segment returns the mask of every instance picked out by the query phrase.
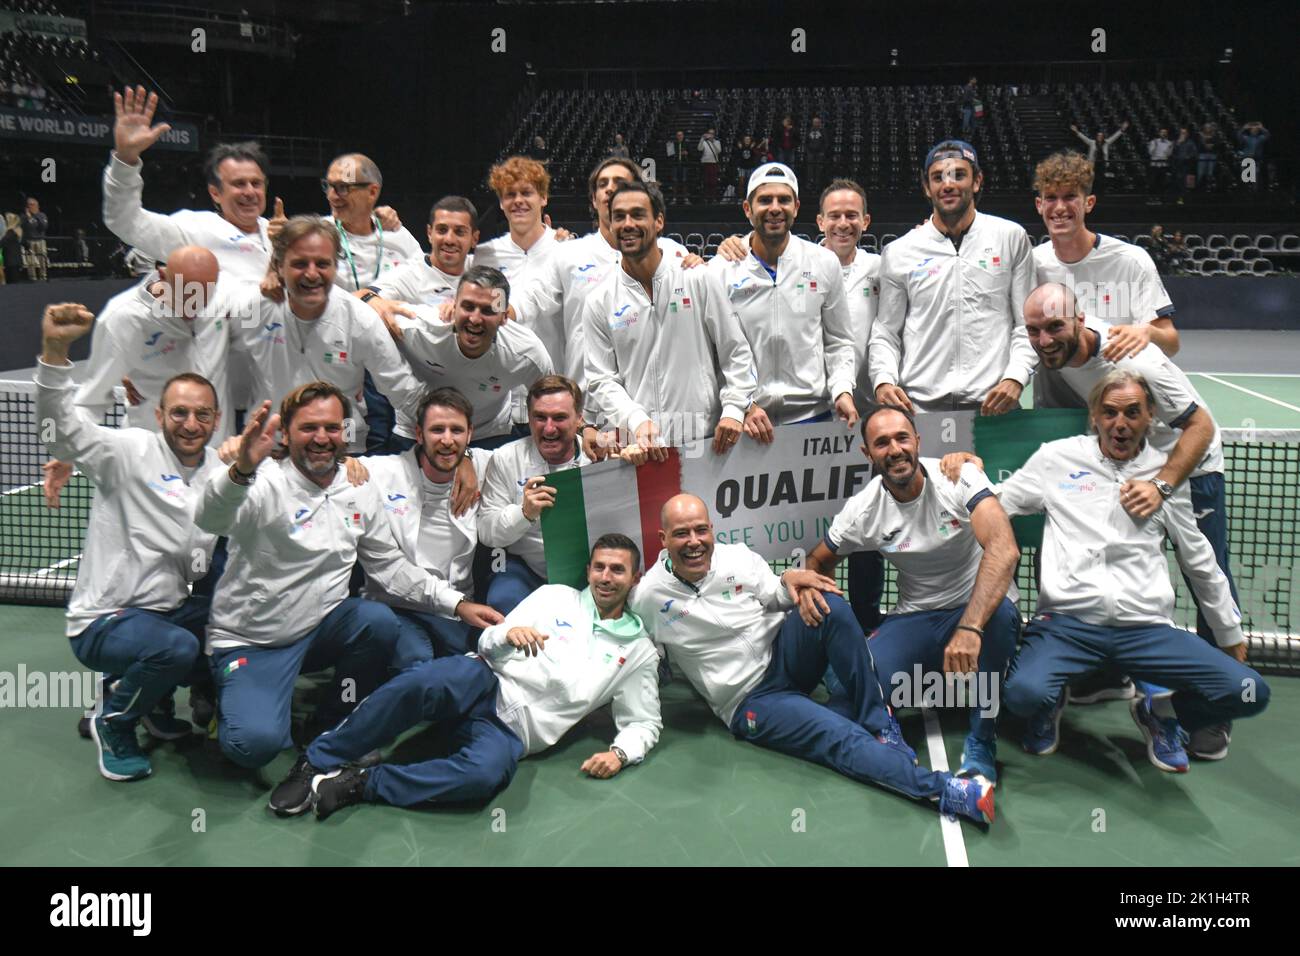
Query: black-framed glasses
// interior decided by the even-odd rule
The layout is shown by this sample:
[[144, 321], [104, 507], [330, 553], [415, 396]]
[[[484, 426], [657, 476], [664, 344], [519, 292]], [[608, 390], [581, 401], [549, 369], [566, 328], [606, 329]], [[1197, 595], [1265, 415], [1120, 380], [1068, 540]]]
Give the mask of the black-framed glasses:
[[165, 412], [171, 421], [177, 424], [184, 424], [192, 414], [200, 424], [210, 424], [215, 420], [216, 410], [209, 408], [190, 409], [182, 406], [174, 406]]
[[322, 178], [319, 182], [323, 193], [327, 195], [332, 188], [339, 196], [344, 196], [352, 191], [372, 184], [368, 182], [333, 182]]

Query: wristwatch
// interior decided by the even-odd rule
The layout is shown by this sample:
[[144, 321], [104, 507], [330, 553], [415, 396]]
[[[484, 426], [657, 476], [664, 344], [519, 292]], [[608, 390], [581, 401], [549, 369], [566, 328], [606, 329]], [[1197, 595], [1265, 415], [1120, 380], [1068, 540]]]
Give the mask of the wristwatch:
[[378, 294], [372, 290], [369, 290], [359, 297], [361, 302], [366, 303], [372, 299], [378, 297]]
[[621, 766], [626, 766], [629, 761], [627, 754], [619, 746], [612, 746], [611, 750], [620, 761]]
[[1174, 488], [1167, 482], [1157, 477], [1149, 480], [1154, 484], [1163, 499], [1168, 499], [1172, 497], [1174, 493]]

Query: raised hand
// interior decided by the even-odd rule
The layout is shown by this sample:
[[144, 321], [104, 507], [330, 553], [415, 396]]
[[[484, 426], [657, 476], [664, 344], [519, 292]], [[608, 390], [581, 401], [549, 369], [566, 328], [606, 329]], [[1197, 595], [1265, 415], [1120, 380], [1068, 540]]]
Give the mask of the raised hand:
[[146, 94], [144, 86], [138, 86], [133, 90], [128, 85], [122, 94], [114, 92], [114, 103], [116, 118], [114, 129], [115, 152], [121, 161], [130, 165], [135, 165], [143, 152], [155, 144], [160, 137], [171, 129], [170, 124], [162, 123], [155, 126], [151, 125], [158, 103], [158, 93]]
[[84, 306], [78, 303], [59, 303], [46, 306], [42, 318], [42, 359], [46, 364], [67, 365], [67, 354], [71, 344], [89, 332], [94, 322], [94, 315]]
[[276, 196], [274, 204], [274, 213], [272, 217], [268, 222], [267, 237], [273, 242], [288, 221], [288, 217], [285, 213], [282, 199]]
[[240, 438], [239, 449], [234, 467], [242, 474], [249, 475], [255, 472], [263, 460], [270, 455], [276, 446], [275, 433], [280, 423], [280, 414], [271, 414], [271, 402], [267, 399], [250, 418]]

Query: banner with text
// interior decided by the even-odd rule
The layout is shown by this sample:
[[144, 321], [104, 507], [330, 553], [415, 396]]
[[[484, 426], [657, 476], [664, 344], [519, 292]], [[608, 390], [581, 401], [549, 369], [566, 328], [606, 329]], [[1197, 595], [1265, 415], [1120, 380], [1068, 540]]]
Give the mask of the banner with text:
[[14, 12], [0, 9], [0, 33], [12, 32], [61, 38], [87, 39], [86, 22], [79, 18]]
[[[113, 118], [31, 111], [0, 107], [0, 139], [57, 142], [70, 144], [99, 145], [110, 149], [113, 145]], [[162, 136], [153, 149], [193, 152], [199, 151], [199, 130], [194, 124], [172, 121], [170, 130]]]

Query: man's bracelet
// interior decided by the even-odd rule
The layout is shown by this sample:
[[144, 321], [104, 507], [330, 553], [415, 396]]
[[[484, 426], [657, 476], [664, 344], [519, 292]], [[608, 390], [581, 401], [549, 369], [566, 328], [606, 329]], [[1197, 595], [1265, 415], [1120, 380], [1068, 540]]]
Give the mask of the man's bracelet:
[[237, 466], [237, 462], [232, 462], [229, 469], [229, 475], [232, 481], [237, 484], [243, 486], [251, 485], [256, 475], [256, 468], [253, 472], [245, 473], [239, 470]]
[[960, 624], [954, 629], [959, 630], [967, 630], [975, 633], [983, 639], [984, 634], [983, 630], [977, 626]]

